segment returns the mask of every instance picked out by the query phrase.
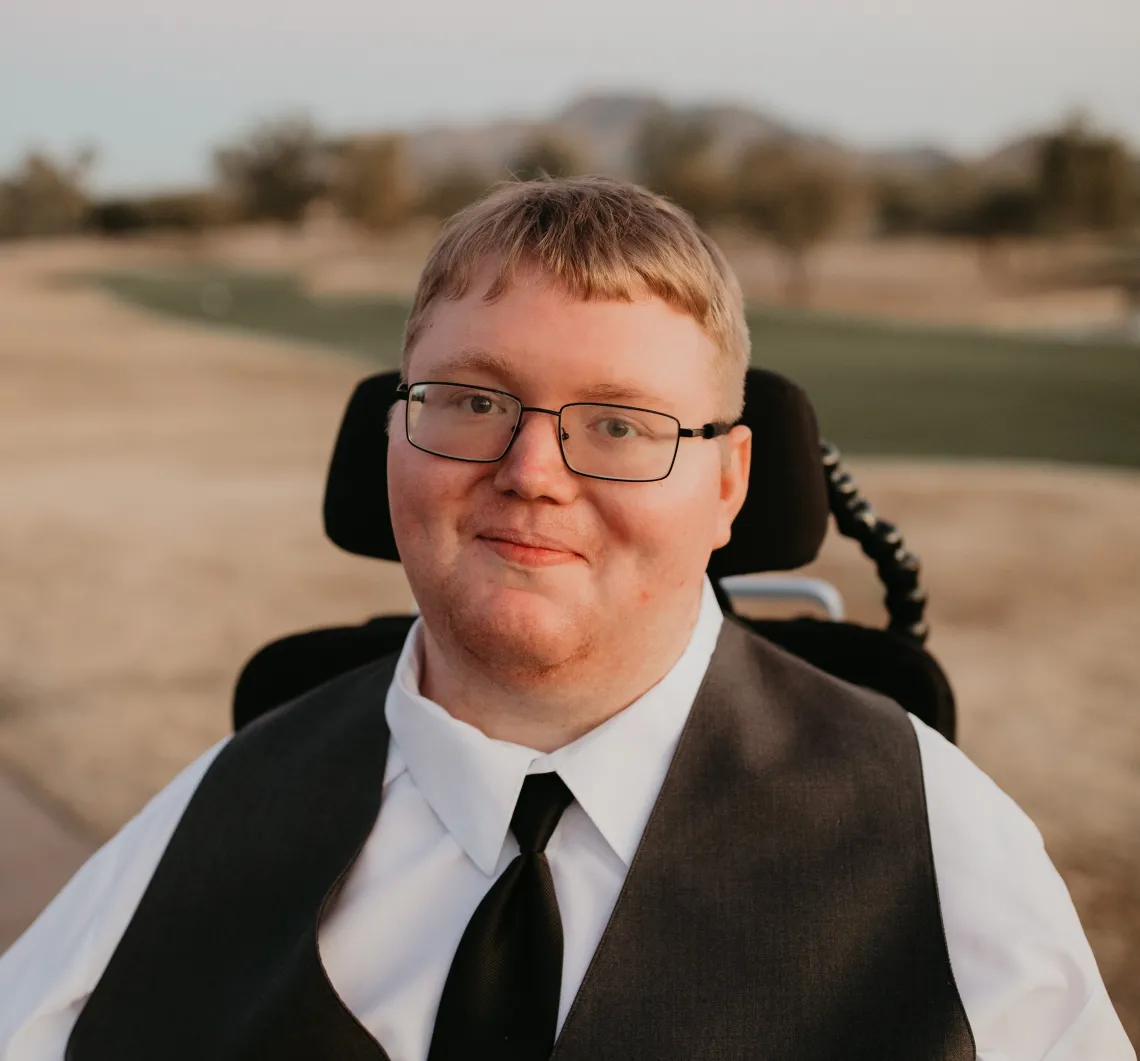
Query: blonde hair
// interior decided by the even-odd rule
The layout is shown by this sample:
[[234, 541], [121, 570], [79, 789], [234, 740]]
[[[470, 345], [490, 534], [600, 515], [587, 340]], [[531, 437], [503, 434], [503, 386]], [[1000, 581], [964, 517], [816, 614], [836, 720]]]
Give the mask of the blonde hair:
[[503, 296], [520, 267], [537, 266], [570, 294], [581, 299], [631, 301], [647, 292], [693, 318], [715, 345], [719, 355], [714, 367], [724, 398], [723, 417], [735, 422], [743, 407], [744, 376], [749, 362], [750, 346], [740, 285], [719, 248], [682, 208], [636, 184], [600, 177], [577, 177], [506, 183], [452, 217], [444, 226], [429, 255], [418, 283], [404, 337], [403, 368], [406, 375], [410, 355], [426, 324], [433, 304], [439, 299], [463, 298], [480, 269], [494, 261], [497, 270], [485, 297], [490, 300]]

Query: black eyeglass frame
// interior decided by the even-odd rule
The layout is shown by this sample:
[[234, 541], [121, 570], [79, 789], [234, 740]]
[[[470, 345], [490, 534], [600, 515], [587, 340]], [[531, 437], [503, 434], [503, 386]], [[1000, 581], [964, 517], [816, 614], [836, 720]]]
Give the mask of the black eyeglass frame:
[[[574, 474], [604, 481], [643, 483], [661, 481], [671, 475], [682, 438], [711, 439], [726, 435], [736, 424], [720, 421], [707, 423], [698, 428], [684, 428], [677, 417], [654, 409], [602, 402], [568, 402], [557, 410], [525, 406], [516, 395], [500, 389], [451, 381], [423, 380], [412, 384], [400, 383], [396, 389], [395, 399], [405, 401], [405, 435], [410, 445], [422, 452], [448, 459], [472, 463], [496, 463], [505, 458], [519, 432], [523, 416], [527, 412], [537, 412], [555, 416], [558, 420], [559, 448], [565, 467]], [[671, 419], [677, 424], [678, 432], [669, 466], [663, 475], [650, 479], [633, 479], [597, 475], [579, 471], [570, 464], [563, 443], [568, 436], [562, 424], [562, 413], [565, 409], [583, 406], [610, 408], [649, 413]], [[457, 387], [504, 396], [519, 404], [519, 412], [509, 440], [501, 454], [494, 458], [464, 458], [438, 452], [416, 444], [410, 437], [410, 407], [409, 396], [412, 387], [434, 385]]]

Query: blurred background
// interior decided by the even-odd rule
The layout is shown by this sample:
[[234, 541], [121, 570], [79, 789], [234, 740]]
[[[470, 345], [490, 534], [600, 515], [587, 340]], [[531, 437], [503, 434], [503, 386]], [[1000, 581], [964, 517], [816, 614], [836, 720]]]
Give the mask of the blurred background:
[[[441, 220], [500, 180], [595, 172], [639, 179], [690, 209], [728, 253], [748, 296], [755, 361], [799, 380], [871, 502], [923, 559], [934, 651], [959, 695], [961, 745], [1033, 817], [1073, 895], [1126, 1028], [1140, 1040], [1140, 62], [1140, 9], [1133, 0], [998, 0], [770, 3], [582, 0], [571, 8], [539, 8], [513, 0], [406, 10], [334, 0], [320, 4], [201, 1], [186, 9], [134, 0], [6, 4], [0, 46], [0, 949], [17, 936], [78, 865], [188, 762], [228, 731], [231, 688], [243, 661], [266, 641], [298, 629], [408, 609], [411, 599], [399, 568], [339, 554], [321, 535], [323, 477], [343, 405], [360, 376], [397, 363], [407, 301]], [[854, 620], [882, 625], [881, 587], [855, 545], [833, 535], [810, 572], [836, 583]]]

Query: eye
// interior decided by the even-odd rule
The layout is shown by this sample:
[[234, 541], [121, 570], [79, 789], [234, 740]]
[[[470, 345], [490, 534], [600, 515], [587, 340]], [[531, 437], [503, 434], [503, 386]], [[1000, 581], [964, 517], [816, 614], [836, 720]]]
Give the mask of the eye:
[[639, 434], [637, 427], [631, 421], [618, 417], [609, 416], [601, 419], [595, 425], [607, 439], [618, 440], [631, 439]]
[[455, 394], [452, 398], [452, 402], [461, 412], [481, 417], [499, 412], [507, 412], [506, 406], [502, 401], [496, 400], [496, 396], [484, 392], [472, 391], [462, 391]]
[[612, 439], [632, 439], [637, 432], [636, 427], [628, 422], [611, 416], [602, 421], [602, 431]]

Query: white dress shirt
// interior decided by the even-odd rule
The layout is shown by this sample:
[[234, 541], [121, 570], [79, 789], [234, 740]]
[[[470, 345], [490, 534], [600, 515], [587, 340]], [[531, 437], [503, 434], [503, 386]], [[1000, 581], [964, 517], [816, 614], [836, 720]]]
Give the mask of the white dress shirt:
[[[421, 635], [418, 621], [406, 641], [385, 705], [391, 736], [381, 815], [318, 935], [321, 958], [337, 993], [395, 1061], [426, 1059], [434, 1018], [452, 956], [467, 923], [488, 888], [519, 851], [508, 826], [525, 775], [556, 769], [575, 797], [546, 848], [566, 937], [559, 1029], [606, 925], [717, 641], [722, 615], [707, 581], [698, 620], [684, 654], [662, 680], [631, 706], [573, 743], [549, 755], [489, 738], [420, 695]], [[996, 785], [937, 733], [913, 719], [921, 753], [936, 874], [951, 964], [982, 1061], [1134, 1061], [1065, 888], [1030, 821]], [[186, 806], [224, 740], [191, 764], [109, 843], [93, 856], [0, 962], [0, 1061], [61, 1061], [70, 1031], [87, 998], [100, 978]]]

